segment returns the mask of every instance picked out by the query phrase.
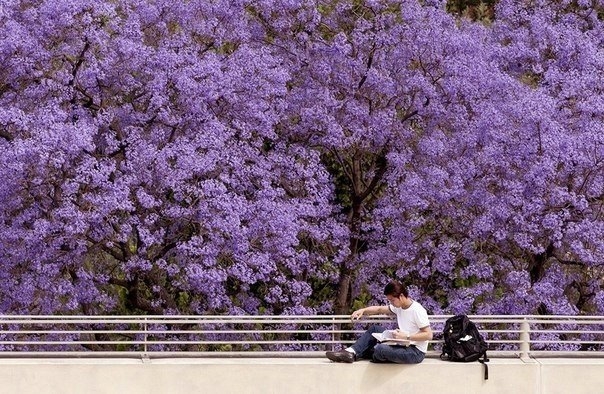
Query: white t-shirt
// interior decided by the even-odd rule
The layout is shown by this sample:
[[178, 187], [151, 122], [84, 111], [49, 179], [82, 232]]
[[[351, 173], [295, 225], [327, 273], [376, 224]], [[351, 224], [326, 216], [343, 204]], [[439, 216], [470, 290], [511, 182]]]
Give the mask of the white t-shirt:
[[[430, 325], [427, 312], [423, 306], [416, 301], [412, 301], [412, 304], [406, 309], [395, 307], [393, 305], [389, 305], [389, 309], [396, 315], [399, 329], [407, 332], [410, 334], [415, 334], [421, 329]], [[411, 344], [416, 346], [420, 350], [426, 354], [428, 346], [428, 341], [411, 341]]]

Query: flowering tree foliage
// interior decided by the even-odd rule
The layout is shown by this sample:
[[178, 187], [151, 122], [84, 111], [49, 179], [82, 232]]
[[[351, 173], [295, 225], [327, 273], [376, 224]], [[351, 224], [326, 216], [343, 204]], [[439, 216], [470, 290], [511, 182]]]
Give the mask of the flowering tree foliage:
[[[582, 7], [570, 2], [504, 2], [498, 6], [497, 20], [491, 28], [464, 27], [459, 29], [480, 40], [465, 39], [458, 49], [449, 46], [457, 40], [448, 34], [431, 46], [438, 82], [433, 84], [439, 91], [424, 110], [419, 130], [391, 153], [391, 161], [398, 164], [388, 176], [388, 196], [376, 211], [385, 227], [378, 227], [383, 245], [368, 253], [375, 259], [413, 261], [398, 268], [396, 275], [413, 277], [422, 290], [432, 294], [432, 310], [458, 312], [474, 310], [480, 313], [575, 313], [580, 310], [601, 313], [602, 307], [602, 191], [602, 81], [597, 71], [602, 65], [602, 19], [592, 3]], [[454, 62], [442, 54], [456, 52]]]
[[[310, 280], [325, 280], [333, 274], [320, 266], [337, 257], [335, 252], [316, 253], [312, 246], [316, 242], [335, 251], [345, 229], [331, 218], [331, 184], [316, 152], [276, 138], [276, 127], [284, 109], [289, 72], [263, 43], [250, 40], [249, 11], [233, 2], [102, 2], [70, 1], [15, 2], [3, 10], [2, 121], [3, 131], [2, 180], [3, 216], [2, 274], [7, 286], [3, 287], [2, 310], [44, 313], [78, 310], [88, 313], [124, 309], [150, 312], [252, 312], [266, 307], [276, 313], [303, 306], [311, 294]], [[124, 307], [116, 304], [121, 297], [126, 300]]]
[[9, 313], [347, 313], [355, 299], [380, 298], [384, 282], [395, 275], [407, 282], [432, 312], [529, 313], [603, 312], [602, 261], [603, 144], [602, 7], [598, 2], [500, 2], [488, 25], [449, 15], [443, 1], [192, 0], [187, 2], [127, 0], [6, 0], [0, 9], [0, 195], [2, 199], [0, 237], [0, 312]]

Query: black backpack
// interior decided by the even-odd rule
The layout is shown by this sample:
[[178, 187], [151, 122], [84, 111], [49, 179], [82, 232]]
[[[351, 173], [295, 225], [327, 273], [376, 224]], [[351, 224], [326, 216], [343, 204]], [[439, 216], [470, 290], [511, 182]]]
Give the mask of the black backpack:
[[443, 332], [444, 342], [440, 358], [444, 360], [459, 362], [469, 362], [478, 361], [483, 364], [485, 368], [484, 379], [488, 379], [488, 366], [484, 363], [489, 361], [486, 354], [487, 348], [487, 344], [479, 332], [475, 324], [465, 315], [456, 315], [446, 320]]

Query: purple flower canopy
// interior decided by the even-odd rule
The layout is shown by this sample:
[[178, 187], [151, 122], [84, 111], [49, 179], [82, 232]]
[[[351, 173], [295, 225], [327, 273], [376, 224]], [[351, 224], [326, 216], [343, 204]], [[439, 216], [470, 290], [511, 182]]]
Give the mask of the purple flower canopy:
[[307, 313], [348, 313], [356, 301], [381, 303], [383, 285], [392, 277], [400, 278], [432, 313], [555, 314], [604, 313], [604, 79], [603, 2], [499, 1], [493, 21], [473, 22], [446, 13], [443, 2], [373, 1], [352, 2], [192, 0], [188, 2], [128, 0], [44, 0], [33, 2], [10, 0], [0, 10], [0, 266], [0, 313], [302, 314]]

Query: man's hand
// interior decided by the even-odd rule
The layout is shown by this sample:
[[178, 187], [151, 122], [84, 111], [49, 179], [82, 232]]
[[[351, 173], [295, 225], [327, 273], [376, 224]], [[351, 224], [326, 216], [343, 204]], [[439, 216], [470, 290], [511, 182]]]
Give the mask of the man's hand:
[[351, 315], [351, 319], [353, 320], [357, 320], [361, 318], [364, 314], [364, 309], [365, 308], [354, 311]]
[[396, 329], [393, 334], [394, 338], [399, 339], [406, 339], [409, 337], [409, 333], [405, 331], [398, 329]]

